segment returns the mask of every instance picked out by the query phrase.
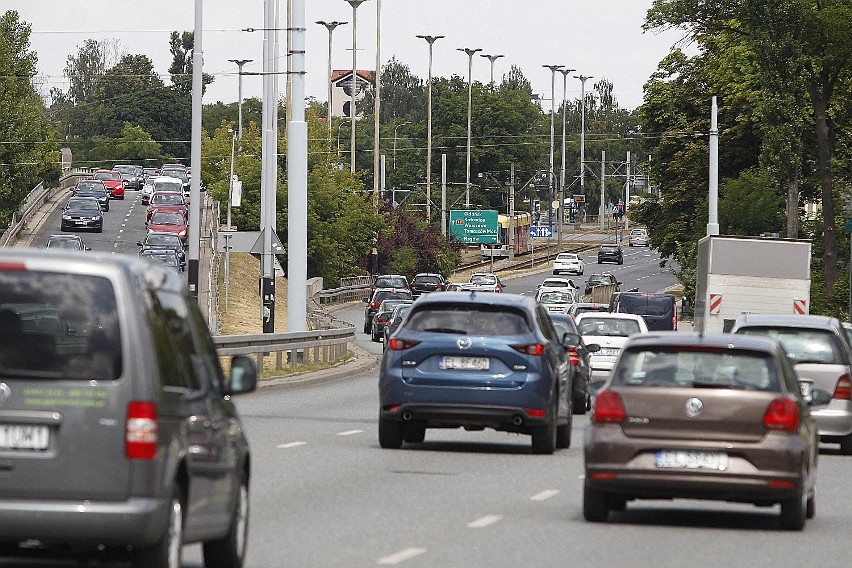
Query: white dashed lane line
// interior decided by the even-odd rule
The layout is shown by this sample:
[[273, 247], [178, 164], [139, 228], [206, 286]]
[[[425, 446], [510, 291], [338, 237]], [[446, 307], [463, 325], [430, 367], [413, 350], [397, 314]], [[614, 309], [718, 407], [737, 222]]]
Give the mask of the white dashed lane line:
[[396, 565], [425, 553], [427, 549], [416, 547], [409, 547], [392, 554], [379, 559], [377, 562], [378, 565]]
[[486, 515], [467, 524], [467, 528], [484, 528], [489, 526], [501, 520], [503, 517], [499, 515]]
[[540, 492], [530, 497], [530, 500], [535, 501], [543, 501], [548, 499], [558, 494], [559, 490], [549, 489]]
[[298, 441], [294, 442], [292, 442], [278, 445], [277, 448], [288, 449], [288, 448], [292, 448], [304, 445], [306, 445], [306, 442]]
[[336, 435], [341, 436], [348, 436], [363, 433], [363, 430], [349, 430], [347, 431], [340, 432]]

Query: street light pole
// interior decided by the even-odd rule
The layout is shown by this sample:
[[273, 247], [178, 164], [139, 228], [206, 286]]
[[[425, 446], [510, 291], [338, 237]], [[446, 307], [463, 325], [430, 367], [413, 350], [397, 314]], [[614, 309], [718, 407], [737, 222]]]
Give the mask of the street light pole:
[[431, 168], [432, 134], [432, 76], [433, 46], [434, 42], [444, 37], [440, 35], [417, 35], [416, 37], [426, 40], [429, 46], [428, 72], [427, 89], [427, 160], [426, 169], [426, 214], [427, 220], [431, 218]]
[[242, 107], [243, 103], [242, 88], [243, 66], [247, 63], [254, 61], [250, 59], [239, 60], [235, 59], [230, 59], [229, 62], [235, 63], [238, 67], [238, 127], [237, 138], [241, 140], [243, 131], [242, 122]]
[[351, 122], [350, 151], [350, 172], [353, 173], [356, 171], [355, 155], [356, 156], [355, 142], [356, 138], [355, 133], [356, 111], [357, 61], [357, 7], [367, 0], [346, 0], [352, 7], [353, 18], [352, 39], [352, 71], [350, 101], [350, 118]]
[[[578, 75], [580, 76], [573, 76], [581, 81], [581, 130], [580, 153], [580, 193], [585, 196], [585, 152], [584, 141], [585, 119], [585, 108], [586, 104], [585, 95], [585, 81], [594, 77], [588, 76]], [[603, 194], [601, 197], [603, 203]]]
[[561, 250], [563, 235], [564, 207], [565, 196], [566, 154], [566, 110], [567, 104], [566, 100], [567, 86], [567, 75], [575, 70], [574, 69], [558, 69], [563, 76], [562, 124], [561, 156], [560, 171], [560, 184], [558, 214], [557, 218], [559, 222], [558, 233], [558, 249]]
[[327, 75], [328, 87], [327, 112], [327, 116], [329, 136], [329, 144], [331, 143], [332, 135], [332, 82], [331, 78], [332, 74], [332, 33], [335, 28], [340, 25], [344, 25], [348, 22], [336, 21], [327, 22], [325, 21], [318, 21], [315, 23], [325, 26], [328, 31], [328, 71]]
[[473, 55], [482, 50], [481, 48], [457, 48], [457, 50], [465, 53], [469, 56], [468, 77], [468, 103], [467, 126], [467, 146], [466, 169], [466, 195], [465, 208], [470, 210], [470, 184], [471, 152], [471, 129], [472, 107], [472, 65]]
[[[552, 200], [554, 196], [554, 180], [555, 176], [554, 167], [554, 124], [555, 102], [555, 72], [563, 67], [562, 65], [543, 65], [544, 68], [550, 69], [552, 78], [551, 85], [550, 140], [549, 165], [549, 192], [548, 199]], [[552, 204], [548, 203], [548, 224], [552, 227]]]
[[394, 131], [393, 154], [393, 164], [392, 169], [395, 170], [396, 166], [396, 158], [397, 138], [397, 134], [398, 128], [402, 127], [402, 126], [410, 124], [410, 122], [403, 122], [395, 127]]
[[480, 56], [489, 59], [491, 64], [490, 69], [490, 85], [493, 90], [494, 84], [494, 64], [496, 60], [505, 56], [501, 54], [499, 55], [480, 54]]

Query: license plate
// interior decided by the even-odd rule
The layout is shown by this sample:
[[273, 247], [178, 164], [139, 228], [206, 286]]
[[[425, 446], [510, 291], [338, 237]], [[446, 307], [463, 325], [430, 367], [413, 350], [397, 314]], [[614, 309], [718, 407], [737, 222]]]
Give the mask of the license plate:
[[485, 357], [471, 357], [445, 356], [440, 359], [439, 367], [442, 369], [463, 370], [472, 370], [481, 371], [489, 369], [489, 358]]
[[13, 425], [0, 425], [0, 449], [23, 450], [44, 450], [48, 448], [49, 442], [49, 428], [45, 426]]
[[616, 356], [620, 353], [618, 348], [601, 348], [599, 352], [600, 355], [612, 356]]
[[658, 451], [656, 454], [656, 466], [659, 468], [668, 468], [698, 470], [706, 470], [723, 471], [727, 469], [728, 465], [728, 458], [727, 454], [715, 452], [689, 451]]
[[87, 221], [78, 220], [78, 221], [74, 222], [78, 225], [84, 225], [88, 223]]

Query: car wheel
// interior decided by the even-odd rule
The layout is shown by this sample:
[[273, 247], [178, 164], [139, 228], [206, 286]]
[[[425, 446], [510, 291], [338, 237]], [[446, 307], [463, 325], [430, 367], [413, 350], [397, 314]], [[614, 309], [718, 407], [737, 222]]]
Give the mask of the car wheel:
[[811, 519], [815, 517], [816, 513], [815, 494], [815, 490], [808, 499], [806, 506], [806, 518]]
[[380, 342], [380, 337], [378, 334], [374, 333], [371, 332], [371, 341], [374, 342]]
[[180, 568], [183, 542], [182, 536], [183, 528], [183, 501], [181, 491], [175, 488], [170, 499], [168, 515], [168, 525], [158, 541], [153, 546], [136, 551], [133, 560], [133, 568]]
[[384, 418], [380, 418], [378, 427], [379, 443], [382, 448], [389, 449], [397, 449], [401, 448], [403, 441], [403, 431], [401, 422]]
[[621, 265], [623, 264], [623, 259], [619, 259], [618, 264]]
[[587, 393], [581, 393], [581, 395], [573, 400], [573, 414], [578, 415], [585, 415], [588, 409], [588, 405], [589, 397]]
[[248, 481], [241, 476], [238, 489], [237, 498], [231, 520], [231, 525], [227, 534], [221, 539], [203, 543], [203, 555], [205, 566], [209, 568], [241, 568], [245, 558], [246, 546], [248, 534], [249, 503]]
[[806, 491], [803, 488], [798, 496], [781, 503], [780, 523], [782, 528], [786, 530], [799, 531], [803, 529], [806, 521], [807, 503]]
[[426, 426], [413, 424], [407, 426], [404, 430], [403, 438], [405, 443], [423, 443], [425, 439]]
[[369, 333], [371, 332], [371, 328], [369, 324], [367, 323], [364, 324], [364, 330], [363, 328], [364, 333]]
[[551, 411], [549, 420], [546, 425], [535, 427], [532, 433], [532, 449], [535, 454], [549, 455], [554, 453], [557, 443], [558, 418], [557, 407], [558, 403], [554, 395], [554, 406]]
[[608, 499], [608, 495], [601, 491], [592, 488], [584, 484], [583, 501], [583, 514], [586, 521], [591, 522], [605, 522], [608, 518], [609, 514]]
[[556, 447], [561, 449], [570, 448], [572, 437], [573, 414], [569, 413], [567, 424], [560, 425], [557, 427], [556, 440]]
[[101, 233], [103, 232], [103, 228], [102, 226], [97, 229], [97, 233]]
[[840, 453], [844, 455], [852, 455], [852, 434], [843, 437], [840, 441]]

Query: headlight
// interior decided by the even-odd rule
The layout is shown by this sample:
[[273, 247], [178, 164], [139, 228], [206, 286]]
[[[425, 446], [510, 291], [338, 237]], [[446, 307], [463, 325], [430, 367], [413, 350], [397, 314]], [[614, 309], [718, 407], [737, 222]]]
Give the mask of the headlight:
[[72, 220], [72, 217], [69, 215], [63, 215], [62, 218], [64, 220]]

